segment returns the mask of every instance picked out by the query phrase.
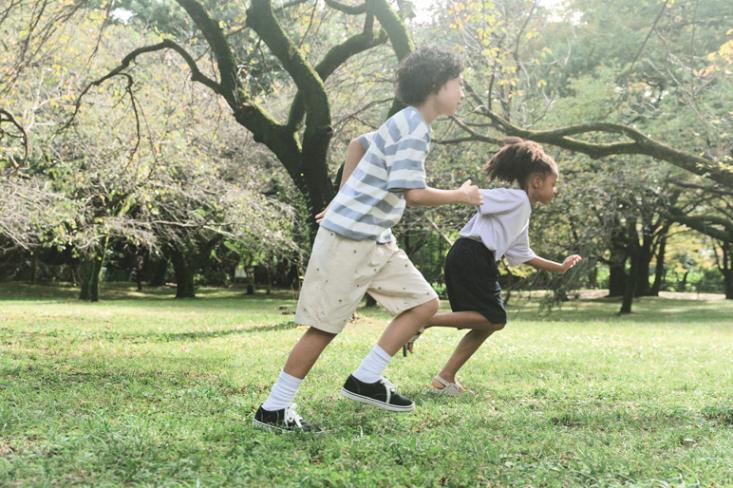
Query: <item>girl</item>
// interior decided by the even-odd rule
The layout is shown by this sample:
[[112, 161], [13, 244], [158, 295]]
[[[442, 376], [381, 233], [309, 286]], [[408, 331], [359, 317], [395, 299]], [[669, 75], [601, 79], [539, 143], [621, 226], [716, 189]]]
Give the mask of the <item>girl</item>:
[[542, 146], [532, 141], [512, 138], [485, 164], [484, 169], [490, 181], [497, 179], [510, 183], [517, 182], [519, 188], [499, 188], [481, 191], [483, 202], [478, 211], [460, 231], [460, 237], [453, 245], [447, 255], [445, 266], [445, 281], [452, 312], [435, 314], [423, 329], [407, 343], [407, 349], [412, 352], [414, 341], [427, 327], [451, 327], [470, 330], [463, 338], [441, 371], [432, 380], [433, 392], [449, 395], [461, 395], [466, 391], [456, 380], [457, 372], [491, 334], [503, 328], [508, 320], [500, 293], [499, 278], [496, 262], [505, 255], [511, 265], [526, 263], [536, 268], [563, 274], [582, 259], [579, 255], [568, 256], [562, 264], [535, 255], [528, 243], [528, 227], [532, 207], [539, 203], [547, 205], [554, 198], [559, 171], [556, 162], [544, 152]]

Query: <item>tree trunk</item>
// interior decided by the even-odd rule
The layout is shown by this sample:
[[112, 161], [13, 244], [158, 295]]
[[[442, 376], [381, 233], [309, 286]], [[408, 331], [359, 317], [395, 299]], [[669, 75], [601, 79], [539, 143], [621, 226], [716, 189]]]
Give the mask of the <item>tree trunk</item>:
[[649, 282], [650, 274], [649, 270], [651, 261], [653, 254], [651, 250], [651, 239], [645, 236], [642, 244], [639, 250], [638, 258], [637, 279], [635, 295], [636, 297], [649, 296], [651, 293]]
[[150, 281], [148, 286], [156, 287], [165, 286], [169, 262], [165, 257], [160, 259], [151, 259], [150, 264], [152, 268], [152, 273]]
[[598, 270], [597, 266], [593, 266], [593, 267], [588, 273], [588, 287], [592, 289], [597, 289], [598, 287]]
[[625, 263], [627, 258], [626, 239], [620, 222], [615, 223], [611, 239], [611, 253], [609, 263], [609, 297], [619, 297], [624, 295], [626, 283], [625, 276]]
[[266, 274], [266, 294], [270, 296], [272, 289], [272, 272], [270, 264], [269, 263], [264, 265]]
[[725, 291], [725, 295], [726, 299], [733, 300], [733, 242], [727, 242], [722, 245], [723, 258], [721, 271], [724, 277]]
[[89, 258], [84, 260], [80, 266], [80, 279], [81, 285], [79, 298], [86, 301], [97, 302], [99, 299], [99, 282], [103, 261], [100, 256], [92, 256]]
[[628, 249], [630, 265], [629, 273], [627, 277], [620, 314], [630, 314], [632, 310], [632, 305], [635, 294], [636, 288], [639, 278], [639, 256], [640, 252], [635, 218], [630, 218], [627, 223], [628, 237]]
[[729, 269], [724, 272], [725, 294], [726, 299], [733, 300], [733, 269]]
[[144, 257], [140, 255], [135, 255], [135, 266], [134, 270], [135, 278], [137, 289], [137, 291], [142, 291], [143, 289], [142, 283], [143, 279], [144, 261]]
[[195, 298], [194, 277], [194, 267], [190, 257], [183, 254], [176, 249], [171, 254], [171, 260], [173, 264], [176, 281], [176, 298]]
[[684, 274], [682, 280], [677, 282], [676, 287], [677, 291], [684, 292], [686, 288], [687, 279], [690, 271], [687, 269]]
[[80, 279], [81, 285], [79, 299], [86, 300], [93, 302], [99, 301], [99, 284], [109, 238], [109, 236], [105, 236], [102, 242], [101, 248], [97, 252], [85, 257], [80, 266]]
[[625, 273], [625, 260], [620, 263], [615, 263], [609, 264], [609, 290], [608, 297], [616, 297], [623, 296], [626, 284]]
[[89, 280], [88, 278], [91, 273], [90, 265], [88, 261], [84, 261], [79, 265], [80, 291], [79, 300], [89, 301], [90, 297]]
[[36, 251], [31, 252], [31, 263], [30, 278], [30, 282], [31, 284], [35, 284], [37, 280], [38, 260], [38, 255]]
[[665, 233], [660, 239], [659, 247], [656, 258], [656, 262], [654, 282], [649, 292], [649, 296], [658, 296], [664, 281], [665, 274], [665, 258], [667, 237]]

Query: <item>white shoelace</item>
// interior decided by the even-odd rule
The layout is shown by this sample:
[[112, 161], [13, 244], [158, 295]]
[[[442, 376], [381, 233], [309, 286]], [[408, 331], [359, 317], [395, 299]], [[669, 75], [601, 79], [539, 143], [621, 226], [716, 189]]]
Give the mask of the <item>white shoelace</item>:
[[390, 404], [392, 395], [396, 390], [395, 386], [387, 379], [383, 377], [380, 377], [380, 382], [385, 386], [386, 390], [386, 398], [385, 403]]
[[294, 423], [300, 428], [302, 428], [302, 417], [297, 413], [296, 409], [297, 405], [293, 403], [285, 409], [284, 417], [284, 421], [286, 425], [290, 423]]
[[387, 388], [387, 390], [392, 392], [397, 391], [395, 387], [389, 380], [384, 377], [380, 377], [380, 380], [383, 385]]

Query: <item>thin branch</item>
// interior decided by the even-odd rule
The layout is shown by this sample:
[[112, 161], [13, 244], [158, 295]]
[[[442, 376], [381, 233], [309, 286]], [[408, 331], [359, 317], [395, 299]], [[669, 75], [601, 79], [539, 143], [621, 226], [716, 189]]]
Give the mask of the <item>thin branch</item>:
[[713, 193], [722, 196], [733, 196], [733, 190], [727, 190], [723, 188], [710, 185], [702, 185], [691, 183], [687, 183], [675, 181], [671, 181], [671, 183], [682, 188], [693, 189], [701, 190], [707, 193]]
[[451, 119], [462, 128], [472, 136], [469, 140], [471, 140], [491, 143], [494, 144], [499, 144], [502, 142], [498, 139], [487, 135], [480, 134], [473, 129], [465, 124], [462, 120], [455, 116], [451, 116]]
[[[552, 130], [529, 130], [514, 125], [502, 117], [482, 106], [479, 110], [490, 119], [494, 128], [507, 135], [520, 137], [550, 144], [566, 149], [586, 154], [596, 159], [616, 154], [636, 154], [645, 155], [669, 162], [692, 173], [705, 177], [712, 177], [722, 184], [733, 186], [733, 170], [728, 169], [722, 162], [675, 149], [667, 145], [649, 138], [637, 130], [625, 125], [600, 122], [582, 124]], [[570, 135], [582, 134], [594, 132], [611, 133], [625, 135], [634, 142], [592, 143], [568, 137]], [[464, 127], [477, 140], [483, 140], [477, 136], [486, 137]]]
[[346, 5], [335, 0], [325, 0], [327, 5], [332, 8], [340, 11], [347, 14], [352, 15], [358, 15], [366, 13], [367, 9], [366, 2], [356, 6], [352, 6]]
[[107, 8], [105, 12], [105, 17], [103, 22], [100, 28], [94, 48], [87, 61], [88, 65], [97, 53], [102, 40], [103, 34], [111, 19], [111, 14], [113, 7], [115, 3], [115, 0], [110, 0], [108, 3]]
[[354, 119], [358, 119], [358, 115], [371, 108], [374, 106], [388, 103], [393, 101], [392, 97], [384, 99], [374, 100], [369, 102], [355, 111], [343, 117], [337, 121], [334, 125], [337, 128], [343, 125], [350, 120]]
[[308, 116], [314, 124], [314, 128], [324, 128], [330, 126], [330, 110], [328, 101], [322, 81], [310, 64], [293, 44], [274, 17], [269, 0], [253, 0], [247, 12], [247, 23], [264, 41], [294, 81], [300, 92], [304, 93], [304, 102]]
[[237, 66], [225, 36], [217, 21], [213, 20], [197, 0], [177, 0], [178, 4], [182, 6], [205, 37], [216, 59], [219, 72], [219, 92], [233, 108], [238, 104], [242, 91], [237, 76]]
[[189, 53], [176, 43], [167, 39], [160, 43], [136, 49], [123, 58], [122, 62], [118, 66], [102, 77], [88, 84], [77, 98], [74, 111], [69, 120], [57, 131], [60, 132], [68, 128], [73, 122], [80, 109], [82, 99], [91, 88], [99, 86], [107, 80], [123, 72], [140, 54], [168, 49], [172, 49], [181, 55], [187, 63], [192, 73], [191, 77], [192, 81], [200, 82], [210, 88], [217, 93], [223, 95], [222, 88], [219, 84], [202, 73]]
[[652, 33], [655, 31], [659, 21], [660, 21], [668, 6], [670, 0], [665, 0], [662, 6], [646, 36], [631, 62], [628, 69], [626, 71], [627, 73], [631, 71], [645, 48]]
[[[383, 43], [387, 40], [386, 34], [382, 32], [376, 37], [372, 31], [373, 16], [368, 16], [366, 20], [363, 32], [353, 36], [339, 45], [332, 47], [315, 69], [321, 80], [325, 82], [327, 78], [349, 59], [354, 56], [371, 48]], [[294, 99], [291, 108], [287, 125], [292, 131], [298, 130], [302, 121], [305, 111], [304, 94], [299, 90]]]
[[[30, 152], [30, 145], [27, 133], [24, 128], [15, 118], [11, 113], [3, 109], [0, 109], [0, 139], [1, 141], [4, 135], [12, 136], [2, 129], [2, 122], [10, 122], [21, 134], [20, 138], [22, 141], [24, 151], [22, 163], [26, 161]], [[16, 172], [20, 167], [20, 165], [10, 153], [9, 158]]]
[[278, 13], [287, 9], [307, 2], [309, 0], [293, 0], [279, 7], [274, 9], [274, 12]]

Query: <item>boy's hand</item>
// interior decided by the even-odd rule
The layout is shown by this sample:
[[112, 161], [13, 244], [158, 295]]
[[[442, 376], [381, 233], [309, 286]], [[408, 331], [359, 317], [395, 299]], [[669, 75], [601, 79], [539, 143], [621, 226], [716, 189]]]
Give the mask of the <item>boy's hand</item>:
[[478, 186], [472, 184], [471, 180], [469, 179], [460, 186], [459, 190], [463, 198], [464, 203], [471, 205], [480, 205], [483, 203], [483, 199], [478, 187]]
[[320, 224], [320, 223], [323, 219], [330, 205], [330, 203], [326, 208], [319, 213], [315, 215], [315, 219], [316, 223]]
[[573, 255], [566, 257], [562, 265], [563, 271], [562, 269], [563, 274], [573, 267], [580, 261], [582, 260], [582, 257], [578, 255]]

